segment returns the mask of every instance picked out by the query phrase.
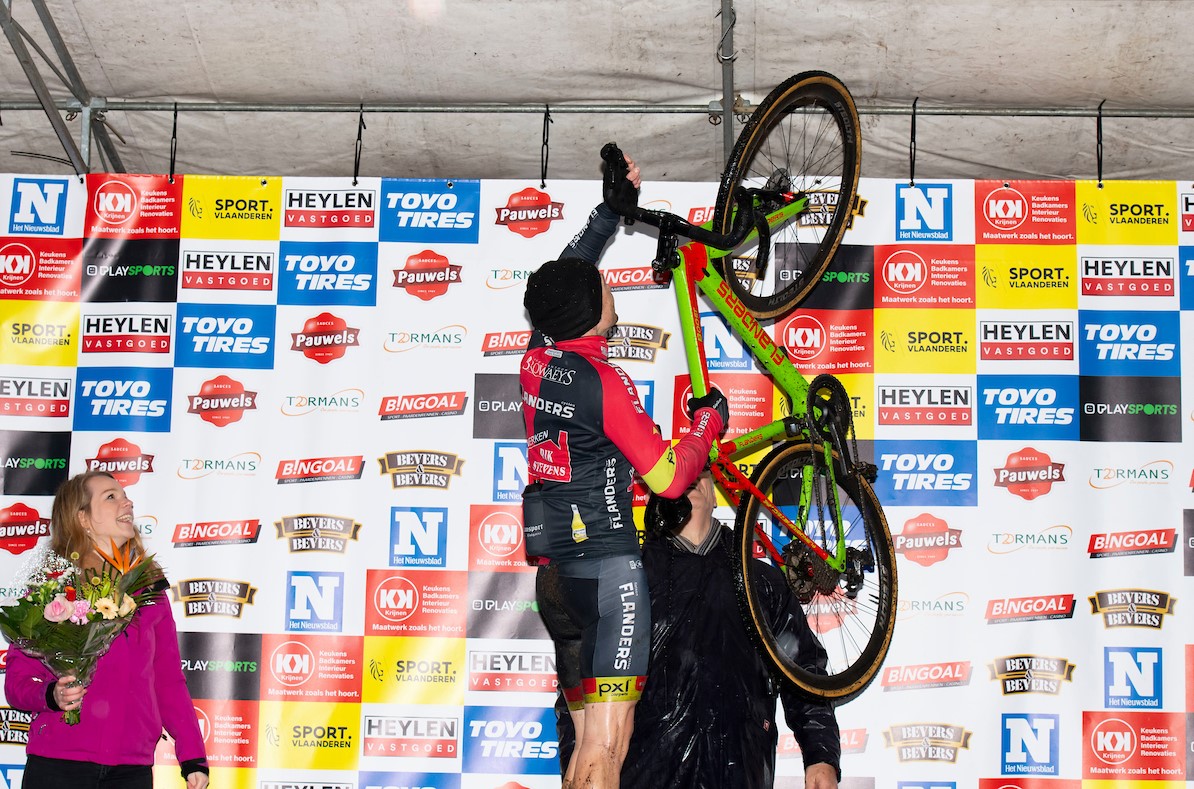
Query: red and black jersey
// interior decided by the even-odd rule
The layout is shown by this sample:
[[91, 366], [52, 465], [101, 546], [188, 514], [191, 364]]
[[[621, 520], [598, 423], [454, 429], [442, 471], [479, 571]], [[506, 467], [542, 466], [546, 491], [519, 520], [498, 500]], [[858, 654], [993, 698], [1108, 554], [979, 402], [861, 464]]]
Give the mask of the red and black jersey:
[[598, 334], [529, 349], [522, 359], [520, 379], [528, 441], [528, 489], [524, 496], [524, 522], [528, 554], [553, 559], [612, 556], [638, 553], [639, 544], [632, 516], [631, 480], [636, 471], [652, 491], [668, 497], [680, 497], [705, 466], [712, 442], [723, 427], [720, 415], [713, 409], [699, 409], [690, 432], [674, 446], [663, 437], [642, 406], [632, 380], [620, 368], [608, 362], [606, 339]]

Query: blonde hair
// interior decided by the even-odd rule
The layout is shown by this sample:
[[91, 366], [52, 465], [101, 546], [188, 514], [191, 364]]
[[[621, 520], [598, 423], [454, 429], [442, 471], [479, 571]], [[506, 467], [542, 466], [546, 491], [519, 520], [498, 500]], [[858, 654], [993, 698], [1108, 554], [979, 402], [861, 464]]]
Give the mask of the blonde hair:
[[[52, 505], [50, 531], [50, 547], [53, 552], [74, 562], [81, 567], [98, 565], [102, 560], [95, 551], [96, 545], [80, 521], [79, 514], [90, 509], [91, 503], [91, 493], [88, 484], [92, 479], [103, 477], [118, 482], [113, 475], [105, 471], [88, 471], [76, 475], [66, 481], [58, 488]], [[136, 533], [133, 538], [133, 555], [138, 556], [146, 553], [140, 535]], [[106, 550], [109, 546], [99, 546]]]

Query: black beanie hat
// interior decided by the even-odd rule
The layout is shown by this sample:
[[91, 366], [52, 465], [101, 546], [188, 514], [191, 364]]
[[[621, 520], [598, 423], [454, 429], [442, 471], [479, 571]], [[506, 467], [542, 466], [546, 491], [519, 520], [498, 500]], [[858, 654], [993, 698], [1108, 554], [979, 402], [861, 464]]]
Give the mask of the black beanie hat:
[[602, 279], [596, 265], [578, 258], [563, 258], [546, 263], [528, 277], [523, 303], [528, 313], [533, 327], [554, 341], [570, 340], [583, 335], [600, 321], [602, 308]]

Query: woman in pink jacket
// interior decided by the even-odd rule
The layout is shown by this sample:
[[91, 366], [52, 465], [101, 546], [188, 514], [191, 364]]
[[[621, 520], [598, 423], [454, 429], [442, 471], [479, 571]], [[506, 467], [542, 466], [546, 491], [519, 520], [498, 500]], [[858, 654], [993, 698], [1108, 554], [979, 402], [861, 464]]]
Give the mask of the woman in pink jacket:
[[[150, 789], [155, 749], [164, 729], [175, 740], [175, 751], [189, 789], [206, 789], [209, 774], [203, 740], [182, 671], [175, 624], [162, 579], [136, 611], [129, 625], [99, 660], [92, 680], [85, 688], [73, 682], [73, 677], [57, 678], [42, 662], [14, 648], [9, 649], [4, 689], [9, 705], [33, 713], [28, 739], [23, 789], [88, 789], [94, 788]], [[51, 550], [63, 557], [79, 556], [80, 567], [98, 567], [102, 560], [95, 551], [97, 545], [107, 552], [112, 542], [118, 547], [133, 541], [135, 553], [144, 553], [133, 519], [133, 506], [119, 482], [105, 472], [85, 472], [66, 481], [56, 493], [51, 518]], [[63, 722], [62, 712], [76, 709], [80, 712], [80, 722], [72, 726]]]

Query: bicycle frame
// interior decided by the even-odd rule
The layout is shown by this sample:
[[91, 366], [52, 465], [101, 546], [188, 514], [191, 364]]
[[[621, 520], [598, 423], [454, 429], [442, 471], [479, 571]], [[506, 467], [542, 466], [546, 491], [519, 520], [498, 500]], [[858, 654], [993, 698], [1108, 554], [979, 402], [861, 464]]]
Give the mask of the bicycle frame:
[[[737, 508], [743, 493], [752, 493], [777, 521], [835, 570], [844, 572], [846, 559], [846, 538], [839, 527], [835, 549], [832, 555], [809, 537], [802, 525], [795, 523], [770, 502], [730, 460], [734, 457], [767, 446], [778, 440], [802, 435], [812, 440], [803, 424], [809, 387], [807, 380], [793, 365], [780, 346], [741, 303], [711, 262], [731, 253], [691, 240], [676, 250], [677, 263], [672, 275], [689, 375], [694, 397], [702, 397], [709, 392], [710, 382], [700, 323], [696, 289], [700, 290], [768, 372], [789, 401], [792, 417], [778, 419], [729, 441], [716, 440], [710, 455], [715, 479]], [[767, 220], [772, 227], [793, 219], [807, 206], [807, 197], [802, 197], [768, 215]], [[811, 469], [805, 468], [801, 501], [810, 501]], [[782, 563], [773, 546], [769, 546], [773, 559]], [[831, 461], [827, 466], [833, 474]], [[839, 504], [834, 500], [835, 513]]]

